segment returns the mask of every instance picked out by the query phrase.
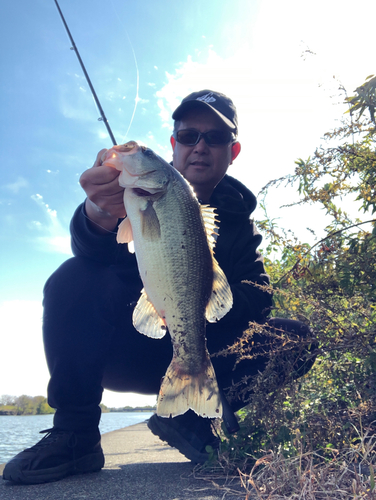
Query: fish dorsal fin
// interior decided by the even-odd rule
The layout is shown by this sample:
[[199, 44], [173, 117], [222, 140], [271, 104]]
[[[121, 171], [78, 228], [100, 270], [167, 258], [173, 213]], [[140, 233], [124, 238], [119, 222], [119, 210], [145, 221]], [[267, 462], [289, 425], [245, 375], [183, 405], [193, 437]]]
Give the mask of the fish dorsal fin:
[[152, 303], [148, 299], [147, 295], [144, 289], [143, 289], [137, 304], [133, 312], [133, 324], [137, 331], [149, 337], [158, 339], [163, 338], [167, 330], [166, 323], [158, 314]]
[[201, 213], [204, 223], [204, 225], [210, 249], [213, 251], [215, 246], [218, 235], [219, 226], [215, 223], [220, 222], [216, 219], [216, 215], [215, 209], [207, 205], [200, 205]]
[[212, 323], [217, 321], [226, 315], [231, 308], [233, 303], [233, 298], [230, 286], [224, 273], [213, 255], [213, 283], [212, 292], [206, 308], [206, 320]]
[[206, 308], [206, 319], [210, 322], [215, 322], [224, 317], [231, 308], [233, 303], [233, 299], [231, 289], [226, 277], [215, 258], [214, 257], [214, 249], [218, 236], [219, 227], [217, 223], [220, 222], [216, 218], [216, 210], [208, 205], [201, 205], [201, 214], [203, 219], [208, 242], [212, 254], [213, 264], [213, 285], [211, 295]]
[[128, 243], [128, 250], [130, 253], [134, 253], [133, 235], [132, 228], [129, 218], [127, 216], [120, 224], [118, 228], [117, 237], [117, 242], [120, 243]]

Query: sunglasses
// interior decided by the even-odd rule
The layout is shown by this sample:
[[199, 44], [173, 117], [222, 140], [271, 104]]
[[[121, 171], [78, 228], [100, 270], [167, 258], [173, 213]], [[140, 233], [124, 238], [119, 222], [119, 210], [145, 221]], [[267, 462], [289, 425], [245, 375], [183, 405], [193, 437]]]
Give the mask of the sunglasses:
[[234, 134], [229, 131], [213, 130], [203, 133], [193, 129], [184, 129], [176, 132], [175, 131], [173, 135], [177, 142], [186, 146], [193, 146], [199, 143], [202, 137], [208, 146], [219, 146], [227, 144], [235, 140]]

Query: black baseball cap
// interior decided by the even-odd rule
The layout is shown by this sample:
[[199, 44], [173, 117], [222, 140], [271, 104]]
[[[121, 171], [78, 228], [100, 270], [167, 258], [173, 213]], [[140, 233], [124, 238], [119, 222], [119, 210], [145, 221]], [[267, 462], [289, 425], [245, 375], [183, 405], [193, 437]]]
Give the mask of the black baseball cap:
[[180, 120], [186, 111], [195, 107], [205, 107], [209, 108], [216, 113], [219, 118], [224, 122], [235, 135], [237, 135], [238, 129], [238, 121], [236, 108], [231, 99], [219, 92], [213, 91], [207, 89], [192, 93], [183, 99], [181, 103], [171, 116], [175, 120]]

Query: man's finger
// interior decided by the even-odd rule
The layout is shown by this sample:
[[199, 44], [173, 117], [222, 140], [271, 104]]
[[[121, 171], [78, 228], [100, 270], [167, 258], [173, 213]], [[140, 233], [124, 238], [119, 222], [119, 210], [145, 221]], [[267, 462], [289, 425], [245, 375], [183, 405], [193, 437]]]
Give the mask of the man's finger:
[[97, 167], [102, 165], [102, 157], [104, 154], [104, 153], [108, 151], [108, 150], [104, 148], [100, 151], [98, 153], [95, 161], [93, 167]]
[[93, 167], [87, 170], [82, 174], [80, 178], [80, 182], [81, 186], [85, 189], [90, 187], [90, 185], [97, 186], [103, 185], [108, 187], [112, 182], [118, 186], [118, 178], [121, 172], [109, 167], [100, 165], [96, 166], [94, 165]]

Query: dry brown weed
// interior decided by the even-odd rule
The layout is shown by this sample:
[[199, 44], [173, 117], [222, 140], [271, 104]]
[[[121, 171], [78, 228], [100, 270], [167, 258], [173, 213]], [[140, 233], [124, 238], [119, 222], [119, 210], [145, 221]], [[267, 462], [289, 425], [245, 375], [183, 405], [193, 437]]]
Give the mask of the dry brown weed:
[[376, 495], [374, 471], [375, 464], [369, 461], [370, 453], [375, 444], [362, 442], [355, 448], [344, 450], [340, 453], [334, 449], [332, 459], [324, 458], [316, 452], [302, 453], [296, 457], [286, 458], [280, 453], [274, 453], [270, 451], [256, 461], [250, 471], [244, 472], [238, 469], [238, 476], [232, 475], [226, 475], [224, 469], [217, 465], [210, 469], [200, 467], [195, 469], [195, 476], [210, 482], [223, 492], [223, 499], [233, 498], [267, 500], [376, 500]]

